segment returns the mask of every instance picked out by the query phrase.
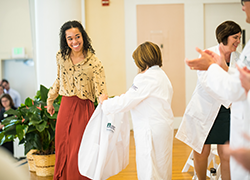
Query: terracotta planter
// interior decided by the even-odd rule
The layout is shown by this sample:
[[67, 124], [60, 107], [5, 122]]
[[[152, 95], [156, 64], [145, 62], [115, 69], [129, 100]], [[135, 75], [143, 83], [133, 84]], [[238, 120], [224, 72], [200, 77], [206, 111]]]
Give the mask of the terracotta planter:
[[35, 162], [36, 171], [36, 175], [39, 176], [53, 176], [54, 174], [55, 158], [55, 154], [47, 155], [35, 155], [34, 153], [33, 157]]
[[32, 154], [38, 150], [33, 150], [33, 149], [29, 151], [26, 155], [28, 162], [29, 171], [33, 172], [37, 171], [36, 170], [34, 159]]

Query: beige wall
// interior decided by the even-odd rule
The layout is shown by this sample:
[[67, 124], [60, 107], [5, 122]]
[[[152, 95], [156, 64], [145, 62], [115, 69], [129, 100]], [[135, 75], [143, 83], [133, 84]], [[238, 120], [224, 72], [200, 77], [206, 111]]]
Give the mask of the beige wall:
[[172, 84], [174, 93], [171, 106], [175, 117], [181, 117], [185, 110], [186, 105], [185, 100], [185, 65], [183, 61], [185, 57], [184, 40], [184, 4], [162, 4], [160, 5], [137, 5], [137, 39], [138, 45], [146, 41], [150, 41], [156, 43], [160, 47], [162, 52], [163, 64], [162, 68], [165, 72], [169, 78]]
[[1, 0], [0, 3], [0, 59], [10, 58], [11, 54], [11, 51], [13, 47], [24, 47], [27, 55], [29, 56], [27, 57], [32, 57], [32, 43], [31, 39], [30, 20], [29, 9], [28, 0]]
[[32, 58], [32, 42], [31, 37], [30, 20], [28, 0], [12, 0], [4, 1], [6, 0], [1, 0], [0, 3], [0, 80], [2, 77], [2, 59], [7, 59], [11, 58], [12, 50], [13, 47], [24, 47], [26, 53], [29, 58]]
[[119, 0], [111, 1], [109, 6], [102, 6], [101, 1], [99, 0], [85, 0], [85, 16], [86, 30], [90, 37], [97, 56], [102, 62], [105, 69], [106, 77], [108, 92], [110, 96], [115, 95], [119, 95], [126, 91], [125, 58], [125, 38], [124, 15], [124, 0]]

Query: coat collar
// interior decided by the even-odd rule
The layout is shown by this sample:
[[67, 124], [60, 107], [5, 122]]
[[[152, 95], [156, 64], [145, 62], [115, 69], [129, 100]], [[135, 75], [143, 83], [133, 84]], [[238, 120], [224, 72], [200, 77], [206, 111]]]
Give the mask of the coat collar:
[[155, 66], [151, 66], [148, 70], [153, 69], [159, 69], [160, 68], [159, 65], [153, 65]]

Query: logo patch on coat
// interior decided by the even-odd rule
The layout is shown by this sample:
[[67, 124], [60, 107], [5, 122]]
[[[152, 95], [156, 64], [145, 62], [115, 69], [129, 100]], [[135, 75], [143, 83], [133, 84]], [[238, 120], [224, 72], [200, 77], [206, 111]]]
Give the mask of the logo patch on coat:
[[135, 90], [135, 91], [139, 88], [133, 84], [131, 88]]
[[242, 63], [243, 63], [243, 66], [246, 66], [249, 70], [250, 68], [250, 61], [248, 57], [246, 56], [245, 55]]
[[110, 124], [112, 123], [107, 123], [107, 130], [113, 132], [114, 134], [115, 129], [115, 125]]

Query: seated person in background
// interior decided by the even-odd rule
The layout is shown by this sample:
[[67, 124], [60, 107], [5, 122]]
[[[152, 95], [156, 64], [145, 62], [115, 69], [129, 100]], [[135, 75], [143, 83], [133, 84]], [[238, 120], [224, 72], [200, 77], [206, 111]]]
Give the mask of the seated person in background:
[[[0, 99], [4, 93], [4, 89], [2, 85], [0, 85]], [[0, 105], [0, 110], [3, 107]], [[0, 103], [0, 104], [2, 104]]]
[[[12, 108], [13, 109], [17, 109], [14, 106], [13, 100], [12, 99], [10, 95], [8, 94], [4, 94], [0, 99], [0, 103], [2, 107], [0, 113], [0, 121], [1, 121], [6, 118], [10, 116], [6, 114], [3, 114], [8, 110]], [[13, 154], [13, 142], [7, 142], [2, 145], [2, 146], [8, 150]], [[0, 122], [0, 130], [1, 132], [3, 127], [4, 127]]]
[[4, 88], [1, 84], [0, 87], [0, 98], [4, 93]]
[[19, 93], [15, 90], [11, 88], [10, 87], [9, 82], [5, 79], [3, 79], [2, 82], [2, 86], [4, 87], [4, 91], [5, 93], [10, 95], [13, 100], [14, 104], [14, 105], [17, 109], [21, 104], [21, 98]]

